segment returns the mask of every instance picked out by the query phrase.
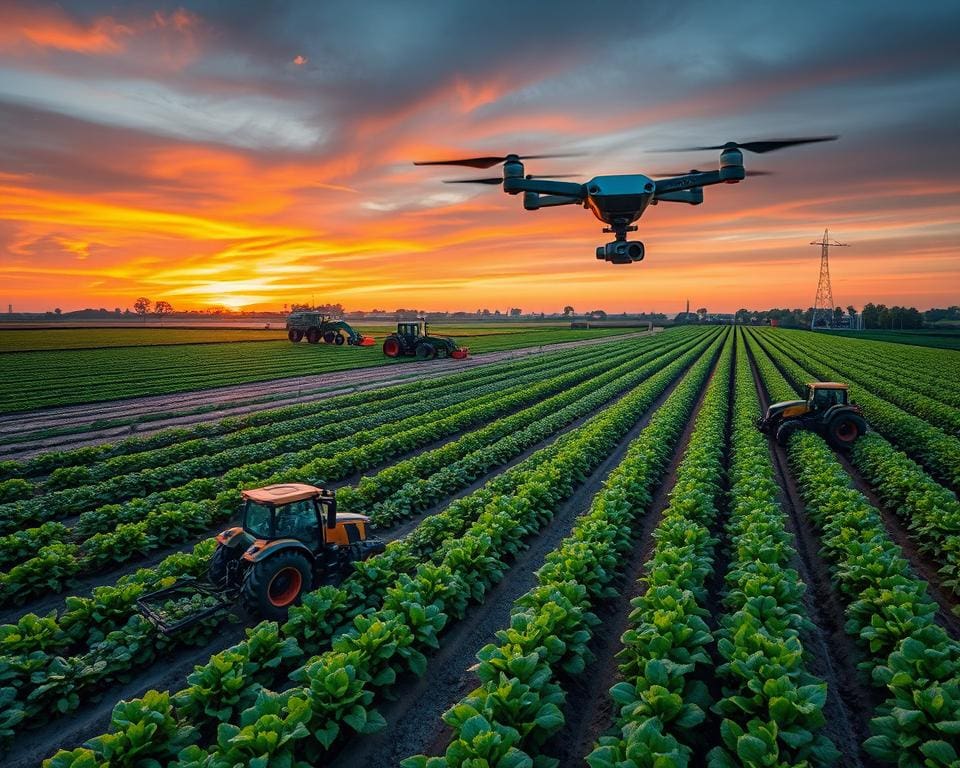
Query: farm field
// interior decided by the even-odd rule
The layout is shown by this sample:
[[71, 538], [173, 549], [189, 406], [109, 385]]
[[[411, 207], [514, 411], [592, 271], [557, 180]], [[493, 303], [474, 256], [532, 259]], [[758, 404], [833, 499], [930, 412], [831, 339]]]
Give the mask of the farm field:
[[933, 347], [956, 350], [960, 350], [960, 329], [893, 331], [874, 330], [870, 331], [830, 331], [828, 335], [838, 335], [853, 338]]
[[[91, 335], [105, 348], [45, 349], [0, 353], [0, 413], [13, 412], [130, 397], [177, 392], [375, 366], [402, 365], [415, 362], [412, 358], [394, 359], [384, 357], [379, 344], [369, 347], [340, 347], [322, 344], [291, 344], [284, 335], [255, 343], [240, 343], [249, 333], [272, 334], [268, 331], [202, 330], [194, 333], [221, 341], [183, 341], [183, 334], [195, 332], [178, 329], [74, 329], [49, 332], [23, 331], [0, 331], [0, 342], [8, 334], [29, 334], [28, 338], [6, 343], [37, 346], [46, 343], [31, 339], [57, 338], [59, 334], [76, 335], [77, 344], [91, 344]], [[638, 332], [630, 328], [578, 330], [555, 327], [518, 328], [515, 324], [502, 328], [479, 325], [467, 326], [437, 326], [437, 333], [456, 337], [475, 354]], [[181, 342], [158, 344], [149, 341], [137, 346], [115, 345], [115, 340], [130, 332], [144, 335], [140, 338], [181, 338]], [[382, 339], [386, 328], [371, 331]], [[229, 342], [222, 341], [223, 334], [232, 334]]]
[[[3, 766], [955, 766], [960, 759], [960, 352], [774, 328], [682, 327], [643, 337], [610, 339], [282, 407], [268, 404], [237, 417], [0, 462], [0, 741]], [[167, 637], [137, 611], [136, 599], [183, 576], [204, 577], [215, 542], [210, 537], [236, 521], [241, 489], [299, 481], [335, 489], [339, 511], [367, 514], [387, 550], [358, 565], [341, 584], [316, 585], [282, 622], [263, 621], [241, 610]], [[872, 429], [847, 454], [832, 450], [819, 434], [796, 432], [783, 446], [756, 431], [754, 423], [770, 402], [796, 399], [808, 380], [848, 382]], [[299, 354], [344, 351], [271, 342], [172, 346], [180, 360], [220, 347]], [[77, 391], [110, 397], [107, 370], [77, 390], [79, 367], [56, 379]], [[563, 331], [517, 331], [467, 345]], [[74, 352], [1, 354], [3, 360]], [[143, 353], [144, 347], [103, 351], [104, 355]]]

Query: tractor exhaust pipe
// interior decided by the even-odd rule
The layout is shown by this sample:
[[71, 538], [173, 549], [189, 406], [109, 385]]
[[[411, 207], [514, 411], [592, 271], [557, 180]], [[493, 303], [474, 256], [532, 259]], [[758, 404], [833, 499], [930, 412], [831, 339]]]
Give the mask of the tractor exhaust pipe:
[[336, 527], [336, 500], [334, 491], [326, 491], [321, 494], [320, 498], [321, 502], [325, 504], [327, 516], [326, 522], [326, 526], [328, 529], [332, 529]]

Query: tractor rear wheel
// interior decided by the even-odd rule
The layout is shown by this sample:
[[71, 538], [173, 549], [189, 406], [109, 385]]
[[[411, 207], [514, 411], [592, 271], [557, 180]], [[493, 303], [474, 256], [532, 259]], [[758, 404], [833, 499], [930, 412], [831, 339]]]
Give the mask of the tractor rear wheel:
[[382, 347], [384, 355], [388, 357], [395, 358], [399, 356], [401, 352], [401, 345], [398, 339], [394, 337], [388, 337], [384, 342]]
[[418, 345], [415, 351], [416, 357], [420, 360], [424, 360], [433, 359], [436, 355], [436, 351], [433, 345], [425, 342]]
[[286, 617], [289, 607], [299, 602], [302, 594], [312, 588], [312, 566], [306, 557], [299, 552], [290, 550], [280, 552], [254, 564], [249, 568], [244, 579], [241, 597], [245, 608], [252, 613], [259, 615], [268, 620], [280, 620]]
[[842, 450], [850, 450], [856, 439], [866, 432], [866, 423], [861, 417], [853, 413], [841, 413], [836, 416], [827, 424], [826, 431], [827, 441], [836, 448]]
[[296, 343], [300, 342], [303, 338], [304, 335], [302, 330], [298, 329], [290, 329], [288, 332], [288, 338], [291, 342]]
[[339, 346], [343, 345], [345, 342], [345, 337], [341, 334], [336, 334], [334, 339], [334, 343]]
[[315, 344], [320, 341], [320, 334], [319, 329], [315, 328], [309, 328], [306, 333], [306, 338], [308, 343]]

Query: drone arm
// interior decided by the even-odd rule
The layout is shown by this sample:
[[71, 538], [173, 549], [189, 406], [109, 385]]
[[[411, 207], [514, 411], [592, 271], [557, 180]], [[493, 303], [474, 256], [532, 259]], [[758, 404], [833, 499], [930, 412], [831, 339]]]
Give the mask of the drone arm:
[[576, 204], [580, 205], [582, 201], [578, 198], [555, 195], [543, 195], [533, 192], [525, 192], [523, 204], [526, 210], [536, 210], [541, 208], [548, 207]]
[[667, 194], [725, 182], [728, 178], [723, 178], [720, 171], [710, 171], [693, 173], [683, 176], [656, 180], [655, 198], [667, 200]]
[[521, 192], [532, 192], [540, 195], [555, 196], [571, 199], [571, 202], [581, 202], [586, 196], [585, 190], [582, 184], [567, 182], [553, 181], [541, 179], [513, 178], [504, 178], [503, 187], [504, 191], [510, 194], [517, 194]]
[[653, 202], [671, 202], [686, 203], [692, 205], [700, 205], [703, 201], [703, 191], [702, 187], [695, 187], [689, 189], [672, 192], [658, 192]]

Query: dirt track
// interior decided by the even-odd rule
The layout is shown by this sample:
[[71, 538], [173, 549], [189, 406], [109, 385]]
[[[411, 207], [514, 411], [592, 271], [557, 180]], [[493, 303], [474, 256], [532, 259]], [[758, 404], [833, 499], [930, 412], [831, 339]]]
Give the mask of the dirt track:
[[[166, 395], [150, 396], [0, 415], [0, 439], [7, 444], [0, 446], [0, 459], [22, 459], [43, 451], [68, 449], [152, 433], [168, 427], [179, 427], [275, 407], [319, 400], [337, 395], [409, 382], [414, 379], [432, 378], [481, 366], [553, 351], [616, 341], [648, 335], [649, 331], [485, 353], [461, 361], [449, 359], [422, 364], [414, 363], [338, 371], [310, 376], [293, 377]], [[52, 436], [43, 433], [52, 429], [58, 433]]]

